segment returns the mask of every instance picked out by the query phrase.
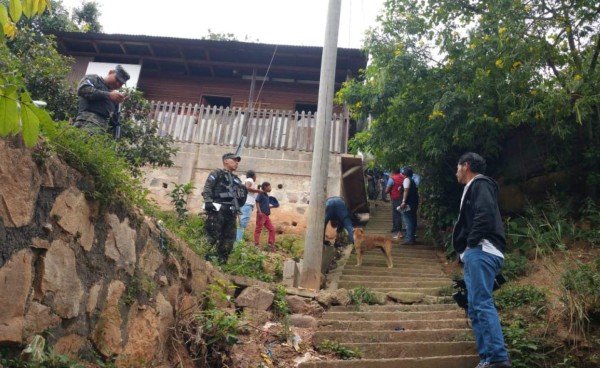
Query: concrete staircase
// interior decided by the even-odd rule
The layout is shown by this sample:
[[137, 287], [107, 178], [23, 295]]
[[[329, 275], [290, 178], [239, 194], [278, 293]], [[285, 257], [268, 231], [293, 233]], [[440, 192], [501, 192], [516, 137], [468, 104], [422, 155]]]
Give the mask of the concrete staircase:
[[[301, 363], [300, 368], [342, 367], [379, 368], [433, 368], [437, 367], [452, 368], [474, 368], [479, 361], [472, 335], [463, 310], [448, 298], [440, 295], [450, 292], [451, 280], [442, 271], [438, 252], [430, 245], [405, 246], [396, 241], [393, 251], [394, 269], [388, 269], [382, 252], [378, 249], [367, 252], [363, 255], [363, 266], [355, 267], [355, 254], [349, 255], [345, 262], [340, 262], [341, 272], [337, 284], [338, 288], [352, 289], [360, 286], [386, 293], [392, 292], [414, 298], [420, 302], [409, 304], [398, 303], [379, 306], [363, 306], [331, 307], [319, 321], [319, 329], [313, 336], [313, 345], [318, 346], [325, 340], [334, 341], [348, 348], [356, 348], [362, 355], [362, 359], [317, 361]], [[391, 208], [389, 203], [379, 202], [371, 203], [372, 212], [370, 220], [365, 229], [366, 233], [391, 235]]]

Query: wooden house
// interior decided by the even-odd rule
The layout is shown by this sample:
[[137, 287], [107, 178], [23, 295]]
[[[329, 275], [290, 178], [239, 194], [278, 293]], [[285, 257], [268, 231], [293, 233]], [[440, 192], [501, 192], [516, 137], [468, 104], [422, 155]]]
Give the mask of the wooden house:
[[[230, 41], [200, 40], [150, 36], [63, 32], [56, 34], [59, 52], [75, 58], [70, 79], [76, 83], [85, 73], [90, 63], [112, 63], [138, 66], [137, 87], [154, 106], [154, 117], [161, 122], [163, 131], [174, 136], [177, 141], [205, 144], [237, 145], [242, 135], [247, 137], [246, 147], [255, 148], [312, 151], [318, 96], [322, 51], [321, 47], [277, 45]], [[349, 78], [357, 76], [360, 69], [366, 68], [367, 58], [360, 50], [339, 48], [337, 53], [336, 90]], [[335, 106], [332, 124], [331, 152], [345, 154], [350, 131], [350, 123], [347, 111], [341, 106]]]

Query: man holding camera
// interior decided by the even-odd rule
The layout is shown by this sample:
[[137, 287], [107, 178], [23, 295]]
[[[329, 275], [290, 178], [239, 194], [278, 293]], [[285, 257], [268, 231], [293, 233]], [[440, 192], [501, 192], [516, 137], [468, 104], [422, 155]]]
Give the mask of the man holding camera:
[[86, 130], [91, 133], [104, 132], [111, 132], [118, 138], [116, 133], [119, 125], [119, 104], [126, 100], [127, 94], [118, 90], [131, 78], [127, 72], [121, 65], [117, 65], [114, 70], [110, 70], [107, 76], [103, 78], [94, 74], [90, 74], [83, 77], [79, 84], [77, 91], [79, 97], [78, 114], [75, 121], [75, 126]]
[[498, 204], [498, 186], [494, 180], [484, 175], [486, 168], [486, 162], [480, 155], [470, 152], [461, 156], [458, 162], [456, 174], [458, 182], [465, 185], [462, 196], [459, 216], [453, 231], [453, 246], [464, 265], [464, 280], [466, 284], [468, 303], [468, 314], [471, 321], [481, 361], [476, 368], [512, 368], [504, 342], [504, 338], [497, 311], [494, 304], [492, 293], [496, 276], [500, 273], [504, 258], [505, 246], [505, 234]]

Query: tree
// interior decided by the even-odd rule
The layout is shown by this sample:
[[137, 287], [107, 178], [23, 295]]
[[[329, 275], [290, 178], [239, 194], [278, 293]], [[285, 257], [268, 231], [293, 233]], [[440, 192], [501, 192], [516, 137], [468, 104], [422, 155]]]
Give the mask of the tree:
[[38, 139], [40, 122], [45, 123], [51, 123], [51, 118], [47, 112], [36, 107], [29, 93], [25, 87], [22, 74], [17, 66], [18, 62], [7, 47], [5, 38], [14, 39], [17, 33], [17, 24], [23, 15], [28, 18], [43, 14], [48, 4], [48, 0], [11, 0], [8, 8], [0, 3], [0, 23], [3, 31], [0, 35], [0, 55], [4, 61], [0, 66], [0, 136], [14, 135], [21, 133], [26, 144], [31, 147]]
[[[374, 120], [368, 130], [357, 135], [351, 148], [372, 151], [379, 161], [412, 163], [424, 171], [432, 198], [438, 198], [436, 207], [449, 207], [444, 201], [458, 186], [450, 184], [458, 155], [467, 150], [478, 151], [491, 160], [492, 171], [501, 152], [504, 135], [514, 127], [526, 126], [545, 138], [556, 161], [565, 165], [583, 162], [588, 188], [595, 188], [599, 178], [600, 150], [598, 144], [600, 107], [598, 57], [600, 46], [600, 14], [595, 1], [514, 1], [398, 0], [388, 0], [379, 19], [379, 27], [369, 31], [364, 47], [371, 56], [371, 62], [364, 74], [366, 82], [350, 81], [337, 97], [348, 103], [354, 116], [359, 118], [371, 114]], [[446, 214], [440, 213], [438, 218], [451, 219]]]
[[133, 175], [138, 176], [142, 175], [141, 168], [146, 165], [159, 166], [165, 166], [169, 167], [173, 165], [172, 157], [178, 150], [173, 147], [173, 137], [167, 134], [161, 134], [159, 127], [159, 123], [151, 118], [151, 104], [147, 100], [143, 98], [142, 92], [130, 89], [128, 98], [123, 104], [121, 114], [121, 136], [118, 140], [118, 151], [131, 165]]
[[73, 9], [73, 19], [79, 27], [83, 32], [90, 32], [97, 33], [102, 32], [102, 26], [99, 21], [101, 14], [98, 3], [94, 1], [84, 1], [80, 8]]

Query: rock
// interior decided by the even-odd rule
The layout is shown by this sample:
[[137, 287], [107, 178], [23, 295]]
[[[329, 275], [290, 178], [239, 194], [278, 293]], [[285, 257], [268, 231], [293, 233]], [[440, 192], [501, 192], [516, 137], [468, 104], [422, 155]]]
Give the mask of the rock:
[[338, 305], [345, 306], [350, 304], [351, 300], [347, 290], [343, 288], [331, 291], [323, 291], [316, 295], [316, 300], [320, 303], [327, 306], [332, 305]]
[[72, 359], [76, 359], [79, 355], [79, 351], [86, 345], [87, 341], [85, 337], [78, 335], [74, 334], [70, 334], [59, 339], [53, 347], [53, 350], [60, 355], [64, 355]]
[[83, 193], [76, 188], [70, 187], [59, 195], [56, 199], [50, 214], [53, 218], [57, 218], [58, 225], [65, 231], [74, 236], [79, 234], [79, 241], [82, 247], [87, 251], [91, 250], [95, 236], [94, 227], [90, 219], [92, 213]]
[[169, 285], [167, 277], [163, 275], [164, 276], [160, 276], [158, 283], [159, 285], [164, 287]]
[[390, 292], [386, 295], [395, 301], [399, 303], [408, 304], [412, 304], [421, 302], [425, 297], [425, 294], [421, 293], [401, 292]]
[[188, 272], [184, 272], [183, 275], [192, 291], [195, 295], [200, 296], [206, 291], [209, 281], [207, 263], [203, 260], [187, 246], [180, 248], [182, 254], [182, 258], [187, 266]]
[[54, 229], [51, 223], [45, 223], [42, 227], [42, 228], [46, 234], [50, 234], [52, 233]]
[[121, 352], [123, 347], [121, 345], [123, 340], [121, 332], [121, 325], [122, 321], [119, 309], [119, 301], [126, 288], [123, 282], [117, 280], [110, 283], [108, 290], [108, 294], [104, 306], [99, 319], [93, 329], [91, 339], [97, 350], [105, 357], [110, 357]]
[[126, 219], [121, 223], [116, 215], [112, 214], [106, 214], [106, 222], [110, 228], [105, 243], [105, 255], [116, 262], [117, 269], [124, 269], [128, 274], [133, 276], [136, 260], [136, 252], [135, 243], [136, 235], [135, 231], [129, 227], [129, 219]]
[[251, 321], [253, 326], [261, 326], [268, 322], [273, 318], [273, 314], [269, 311], [259, 310], [250, 308], [244, 309], [244, 317]]
[[28, 297], [32, 282], [32, 254], [30, 250], [24, 249], [13, 255], [8, 261], [0, 270], [0, 343], [15, 343], [19, 344], [23, 343], [25, 306]]
[[127, 332], [128, 336], [126, 345], [122, 352], [117, 359], [116, 365], [120, 367], [146, 367], [151, 366], [161, 349], [159, 349], [159, 323], [156, 311], [150, 307], [140, 311], [134, 304], [130, 309], [129, 318], [129, 322], [127, 326]]
[[158, 243], [153, 239], [149, 238], [139, 258], [139, 267], [146, 276], [153, 278], [155, 274], [157, 269], [161, 266], [164, 260], [164, 255], [160, 252]]
[[87, 302], [86, 311], [88, 315], [91, 315], [96, 311], [100, 292], [102, 289], [102, 284], [101, 282], [97, 282], [97, 283], [93, 285], [89, 292], [88, 300]]
[[172, 332], [175, 324], [174, 312], [174, 308], [164, 296], [159, 292], [156, 298], [156, 307], [158, 322], [159, 341], [169, 341]]
[[274, 299], [274, 295], [271, 291], [263, 289], [256, 287], [248, 287], [242, 291], [240, 295], [236, 299], [236, 305], [239, 307], [245, 307], [260, 310], [267, 310], [272, 304]]
[[31, 157], [31, 151], [27, 150], [10, 147], [10, 144], [5, 138], [0, 141], [0, 184], [0, 218], [6, 227], [21, 227], [27, 225], [32, 221], [40, 188], [41, 180], [37, 167]]
[[375, 300], [375, 303], [379, 305], [385, 305], [387, 302], [388, 297], [386, 293], [381, 292], [377, 291], [372, 291], [372, 294]]
[[56, 326], [61, 322], [61, 318], [52, 312], [50, 308], [46, 306], [34, 301], [29, 306], [25, 319], [25, 339], [33, 335], [41, 333], [52, 327]]
[[305, 312], [307, 307], [307, 299], [294, 295], [289, 295], [285, 297], [288, 304], [289, 311], [293, 314], [301, 314]]
[[289, 321], [290, 325], [295, 327], [302, 328], [315, 328], [319, 325], [317, 319], [311, 316], [299, 314], [294, 314], [290, 316]]
[[49, 249], [50, 247], [50, 242], [44, 239], [37, 238], [33, 238], [35, 239], [32, 239], [32, 243], [31, 247], [33, 248], [40, 249]]
[[42, 295], [53, 294], [52, 302], [50, 305], [59, 316], [63, 318], [72, 318], [78, 316], [81, 302], [84, 292], [83, 287], [76, 270], [76, 258], [74, 252], [66, 243], [61, 240], [57, 240], [53, 242], [44, 259], [43, 275], [41, 286]]

